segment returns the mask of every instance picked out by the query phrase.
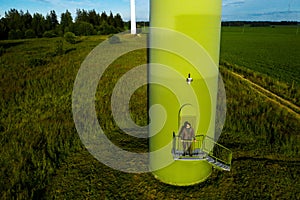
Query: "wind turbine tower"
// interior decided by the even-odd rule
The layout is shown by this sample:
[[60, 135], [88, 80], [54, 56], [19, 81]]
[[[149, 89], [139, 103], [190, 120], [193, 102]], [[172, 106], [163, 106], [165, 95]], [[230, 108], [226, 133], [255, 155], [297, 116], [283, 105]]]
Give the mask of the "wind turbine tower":
[[130, 0], [131, 10], [131, 34], [136, 34], [136, 17], [135, 4], [135, 0]]

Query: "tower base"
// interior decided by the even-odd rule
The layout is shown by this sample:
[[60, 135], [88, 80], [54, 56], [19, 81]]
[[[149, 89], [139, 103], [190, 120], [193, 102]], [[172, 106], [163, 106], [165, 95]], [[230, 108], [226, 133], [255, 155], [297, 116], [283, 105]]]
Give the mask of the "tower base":
[[187, 186], [196, 184], [204, 181], [211, 175], [212, 171], [212, 167], [208, 162], [204, 160], [202, 160], [192, 161], [194, 160], [188, 161], [177, 160], [165, 168], [152, 172], [154, 176], [154, 177], [164, 183], [172, 185], [181, 186]]

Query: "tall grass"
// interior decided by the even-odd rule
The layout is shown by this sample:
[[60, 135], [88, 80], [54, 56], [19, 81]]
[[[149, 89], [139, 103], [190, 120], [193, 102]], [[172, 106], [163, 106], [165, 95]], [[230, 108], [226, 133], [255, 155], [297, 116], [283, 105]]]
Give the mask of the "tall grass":
[[[1, 194], [2, 198], [6, 199], [12, 198], [17, 199], [40, 198], [45, 188], [55, 171], [70, 153], [82, 149], [82, 147], [73, 123], [71, 108], [71, 94], [74, 80], [81, 63], [87, 54], [93, 47], [101, 42], [105, 38], [99, 37], [83, 38], [82, 42], [75, 45], [70, 45], [59, 39], [41, 39], [35, 40], [1, 41], [0, 45], [5, 49], [5, 53], [0, 57], [1, 95], [0, 105], [1, 109], [0, 118], [1, 140]], [[63, 49], [65, 53], [57, 55], [56, 52], [58, 42], [63, 44]]]

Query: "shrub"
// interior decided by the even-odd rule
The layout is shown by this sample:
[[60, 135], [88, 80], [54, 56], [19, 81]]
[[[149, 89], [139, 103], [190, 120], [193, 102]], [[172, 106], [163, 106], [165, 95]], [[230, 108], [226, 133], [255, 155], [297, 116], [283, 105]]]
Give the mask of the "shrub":
[[14, 30], [10, 30], [8, 34], [8, 39], [13, 39], [11, 40], [16, 39], [20, 39], [24, 37], [22, 36], [24, 36], [22, 31], [18, 29], [16, 30], [12, 29]]
[[17, 39], [21, 39], [24, 38], [24, 32], [19, 29], [16, 30]]
[[83, 36], [93, 35], [94, 33], [94, 29], [93, 25], [87, 22], [78, 22], [76, 23], [75, 23], [74, 27], [74, 31], [76, 34], [77, 35], [85, 35]]
[[66, 32], [64, 35], [65, 40], [69, 43], [74, 44], [76, 43], [76, 39], [75, 41], [76, 37], [75, 34], [71, 32]]
[[5, 52], [5, 51], [4, 47], [0, 46], [0, 56], [2, 56]]
[[43, 35], [43, 37], [50, 38], [56, 37], [57, 35], [53, 32], [55, 31], [45, 31]]
[[36, 36], [34, 30], [30, 29], [26, 30], [25, 34], [25, 38], [35, 38]]
[[105, 22], [104, 22], [99, 26], [97, 28], [98, 34], [100, 33], [102, 35], [107, 35], [111, 34], [116, 33], [119, 31], [114, 27]]
[[60, 55], [64, 54], [63, 46], [63, 42], [64, 41], [61, 40], [57, 41], [56, 45], [55, 52], [56, 53], [54, 53], [56, 57], [56, 55]]
[[8, 39], [16, 39], [16, 31], [12, 29], [12, 30], [9, 31], [8, 35]]

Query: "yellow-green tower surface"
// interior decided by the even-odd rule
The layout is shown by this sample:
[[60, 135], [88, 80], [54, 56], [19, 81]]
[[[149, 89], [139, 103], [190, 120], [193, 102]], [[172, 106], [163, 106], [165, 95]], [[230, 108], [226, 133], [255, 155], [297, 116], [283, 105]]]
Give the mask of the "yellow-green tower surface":
[[[149, 134], [150, 132], [149, 148], [150, 152], [159, 151], [159, 153], [150, 154], [150, 169], [156, 178], [164, 182], [169, 184], [182, 186], [195, 184], [203, 181], [210, 176], [212, 169], [211, 165], [204, 160], [173, 160], [171, 151], [172, 147], [172, 135], [174, 131], [177, 135], [184, 121], [189, 121], [194, 129], [196, 134], [203, 134], [214, 138], [216, 105], [218, 77], [218, 72], [221, 18], [221, 0], [150, 0], [150, 26], [155, 29], [150, 30], [150, 47], [156, 47], [150, 49], [148, 79], [149, 77], [149, 107], [159, 104], [166, 110], [163, 112], [159, 109], [153, 109], [150, 117]], [[193, 81], [189, 84], [186, 82], [189, 74]], [[161, 125], [163, 120], [165, 120], [163, 126]]]

